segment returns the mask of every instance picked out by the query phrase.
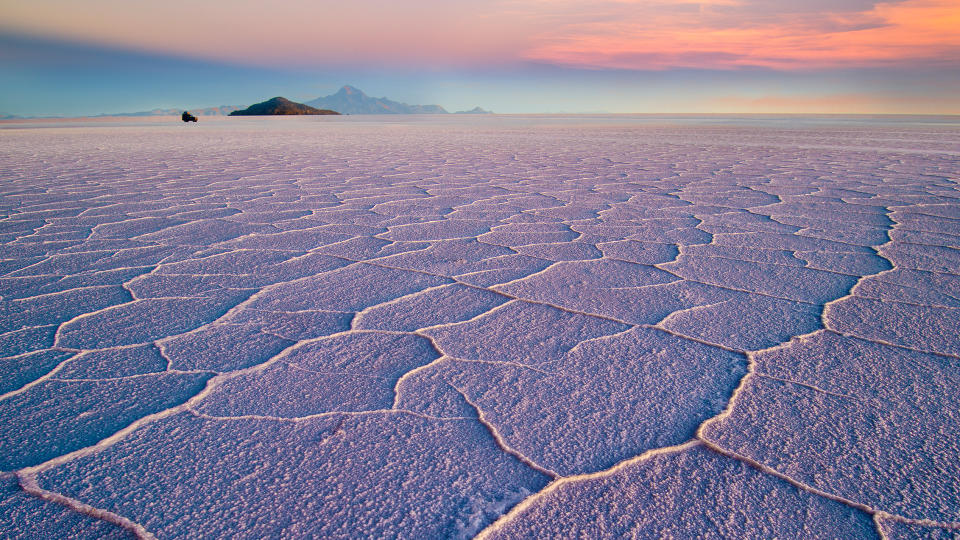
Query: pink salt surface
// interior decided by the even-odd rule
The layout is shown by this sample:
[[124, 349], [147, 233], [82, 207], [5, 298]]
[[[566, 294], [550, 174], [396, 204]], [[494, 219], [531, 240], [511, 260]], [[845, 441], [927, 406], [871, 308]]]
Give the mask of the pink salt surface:
[[960, 405], [960, 125], [944, 120], [584, 117], [435, 117], [208, 119], [188, 126], [162, 118], [120, 122], [5, 122], [0, 127], [0, 475], [0, 536], [16, 538], [259, 538], [271, 537], [530, 538], [711, 537], [742, 538], [953, 538], [960, 533]]

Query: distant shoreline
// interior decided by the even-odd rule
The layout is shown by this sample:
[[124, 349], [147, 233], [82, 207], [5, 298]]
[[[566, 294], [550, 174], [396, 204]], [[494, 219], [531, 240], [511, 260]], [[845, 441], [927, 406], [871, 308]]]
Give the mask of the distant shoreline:
[[[960, 114], [941, 115], [893, 114], [825, 114], [791, 113], [567, 113], [508, 114], [500, 113], [479, 115], [440, 114], [327, 115], [231, 116], [201, 116], [197, 125], [248, 125], [265, 122], [267, 118], [300, 118], [289, 122], [338, 122], [361, 123], [380, 122], [392, 124], [405, 123], [416, 124], [429, 121], [439, 121], [452, 124], [473, 124], [525, 119], [555, 123], [592, 121], [617, 123], [634, 121], [651, 125], [666, 124], [742, 127], [810, 128], [819, 126], [825, 128], [860, 127], [895, 125], [907, 127], [930, 125], [960, 127]], [[179, 115], [160, 115], [156, 116], [98, 116], [14, 118], [0, 118], [0, 129], [91, 126], [137, 126], [182, 125]]]

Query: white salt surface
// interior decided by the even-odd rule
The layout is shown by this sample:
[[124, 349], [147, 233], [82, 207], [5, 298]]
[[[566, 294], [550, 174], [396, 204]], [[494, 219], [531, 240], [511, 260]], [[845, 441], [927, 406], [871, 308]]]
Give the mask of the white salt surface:
[[264, 538], [269, 537], [582, 538], [958, 538], [960, 528], [960, 126], [956, 119], [538, 117], [479, 117], [206, 119], [195, 125], [158, 122], [1, 124], [0, 146], [0, 536], [7, 538]]

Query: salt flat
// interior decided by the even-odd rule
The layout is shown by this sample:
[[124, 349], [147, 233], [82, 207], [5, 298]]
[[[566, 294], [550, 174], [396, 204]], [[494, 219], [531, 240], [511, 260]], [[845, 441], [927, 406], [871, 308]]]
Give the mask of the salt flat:
[[944, 118], [492, 117], [206, 119], [195, 125], [156, 121], [0, 125], [0, 480], [0, 534], [14, 538], [264, 538], [268, 537], [581, 538], [958, 538], [960, 524], [960, 120]]

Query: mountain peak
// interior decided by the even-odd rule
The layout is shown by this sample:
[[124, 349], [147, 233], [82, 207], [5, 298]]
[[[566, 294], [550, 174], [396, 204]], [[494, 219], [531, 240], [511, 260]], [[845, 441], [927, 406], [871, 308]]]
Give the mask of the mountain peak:
[[261, 103], [269, 106], [280, 106], [297, 105], [301, 105], [280, 96], [278, 96], [265, 101]]
[[488, 111], [478, 106], [472, 109], [463, 111], [458, 111], [454, 114], [493, 114], [492, 111]]
[[345, 85], [338, 91], [337, 95], [356, 95], [360, 97], [366, 97], [365, 93], [359, 89], [353, 86], [349, 85]]

